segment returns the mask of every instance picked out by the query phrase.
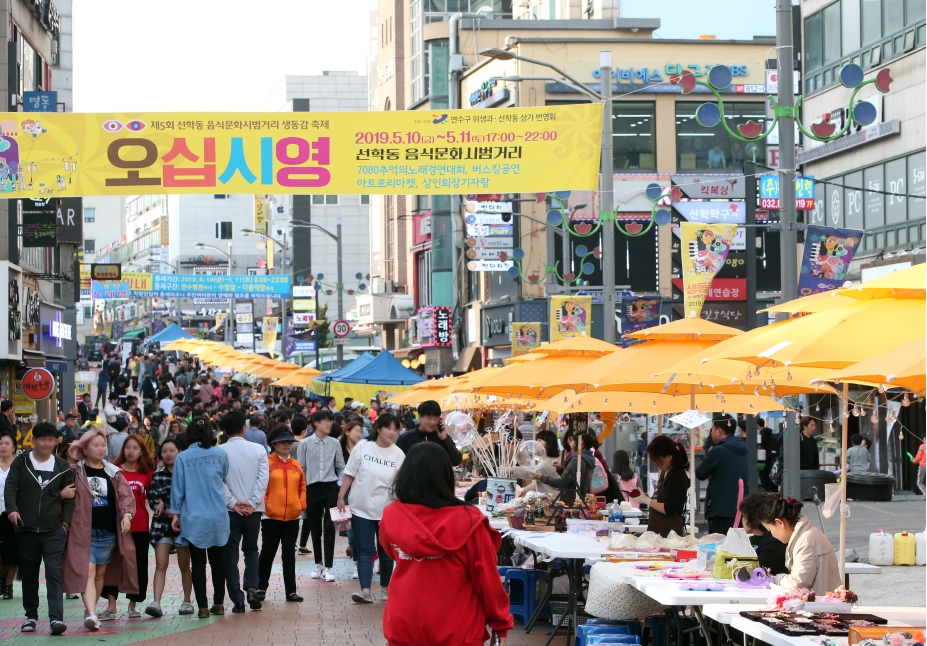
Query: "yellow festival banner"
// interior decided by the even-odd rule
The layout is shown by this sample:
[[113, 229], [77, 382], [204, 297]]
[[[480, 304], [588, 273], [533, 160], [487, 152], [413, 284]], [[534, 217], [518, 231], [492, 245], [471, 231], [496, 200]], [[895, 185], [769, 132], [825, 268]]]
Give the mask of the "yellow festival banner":
[[552, 296], [550, 300], [551, 311], [550, 316], [550, 342], [558, 341], [562, 339], [580, 336], [585, 336], [591, 333], [591, 314], [592, 298], [588, 296]]
[[714, 278], [726, 262], [737, 227], [730, 224], [707, 224], [683, 222], [681, 226], [681, 254], [683, 269], [684, 303], [685, 316], [699, 316]]
[[278, 334], [277, 328], [279, 323], [279, 317], [264, 317], [262, 326], [263, 332], [263, 342], [271, 358], [273, 358], [275, 354], [275, 345]]
[[132, 114], [0, 113], [0, 192], [10, 199], [139, 194], [392, 194], [514, 193], [559, 190], [595, 190], [598, 185], [602, 104], [488, 110], [356, 112], [330, 113], [138, 113]]
[[512, 356], [519, 356], [530, 352], [540, 346], [541, 330], [541, 324], [537, 322], [512, 322]]

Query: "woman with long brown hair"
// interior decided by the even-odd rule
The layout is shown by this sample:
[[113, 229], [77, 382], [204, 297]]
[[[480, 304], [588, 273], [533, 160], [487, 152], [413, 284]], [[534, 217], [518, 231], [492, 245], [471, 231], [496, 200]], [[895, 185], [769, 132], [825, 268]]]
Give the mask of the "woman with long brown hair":
[[646, 504], [650, 507], [648, 529], [666, 537], [671, 530], [680, 535], [685, 535], [685, 523], [683, 517], [688, 495], [689, 479], [686, 470], [688, 466], [688, 455], [684, 446], [665, 435], [658, 435], [647, 448], [646, 453], [659, 469], [659, 478], [652, 498], [644, 493], [631, 498], [636, 502]]

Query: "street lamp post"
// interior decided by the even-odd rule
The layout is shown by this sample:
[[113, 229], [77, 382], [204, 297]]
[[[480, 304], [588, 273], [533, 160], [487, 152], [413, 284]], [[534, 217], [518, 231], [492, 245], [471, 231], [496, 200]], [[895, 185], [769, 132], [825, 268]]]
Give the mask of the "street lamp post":
[[[589, 89], [583, 83], [552, 64], [544, 61], [518, 55], [510, 51], [496, 48], [489, 48], [480, 51], [481, 55], [499, 60], [517, 60], [550, 69], [563, 77], [531, 76], [496, 77], [511, 81], [538, 80], [553, 80], [571, 87], [594, 102], [602, 101], [604, 105], [601, 154], [601, 196], [602, 246], [603, 296], [603, 309], [605, 316], [603, 340], [609, 343], [616, 343], [615, 302], [615, 281], [616, 265], [614, 231], [611, 224], [614, 220], [613, 183], [614, 168], [613, 155], [612, 97], [611, 76], [611, 51], [601, 51], [600, 56], [600, 71], [603, 82], [601, 95]], [[554, 249], [552, 243], [548, 239], [548, 254]], [[565, 252], [564, 263], [568, 256]]]
[[[344, 316], [343, 299], [343, 267], [342, 244], [342, 223], [341, 218], [336, 218], [336, 233], [333, 233], [322, 227], [316, 224], [299, 221], [292, 221], [291, 224], [294, 228], [310, 228], [315, 229], [327, 235], [335, 241], [336, 245], [336, 251], [337, 273], [336, 282], [338, 316], [338, 320], [343, 320]], [[343, 366], [343, 346], [339, 344], [336, 349], [336, 355], [339, 368]], [[319, 298], [319, 293], [315, 296]]]
[[[231, 277], [233, 269], [233, 259], [232, 252], [233, 248], [232, 241], [228, 241], [228, 253], [217, 247], [201, 243], [197, 243], [193, 246], [198, 249], [211, 249], [220, 253], [226, 257], [228, 261], [228, 272]], [[236, 304], [236, 300], [233, 296], [230, 300], [230, 307], [229, 312], [226, 318], [226, 339], [229, 345], [234, 348], [234, 340], [231, 338], [234, 331], [234, 325], [232, 321], [234, 315]]]
[[[279, 269], [281, 274], [286, 273], [286, 267], [288, 243], [286, 232], [283, 233], [283, 242], [279, 241], [263, 232], [256, 231], [251, 229], [242, 229], [239, 231], [245, 235], [255, 235], [264, 238], [281, 247], [282, 255], [282, 259]], [[281, 354], [286, 361], [288, 359], [286, 347], [287, 347], [287, 308], [288, 298], [281, 298], [281, 327], [282, 331]]]

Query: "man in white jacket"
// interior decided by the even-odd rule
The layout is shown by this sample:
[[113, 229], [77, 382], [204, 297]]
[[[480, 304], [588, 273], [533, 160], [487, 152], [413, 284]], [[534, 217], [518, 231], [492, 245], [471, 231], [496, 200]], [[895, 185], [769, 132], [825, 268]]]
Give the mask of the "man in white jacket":
[[118, 406], [119, 396], [114, 392], [110, 392], [107, 403], [104, 407], [103, 413], [106, 423], [103, 430], [108, 437], [120, 431], [110, 425], [120, 418], [124, 418], [123, 412]]

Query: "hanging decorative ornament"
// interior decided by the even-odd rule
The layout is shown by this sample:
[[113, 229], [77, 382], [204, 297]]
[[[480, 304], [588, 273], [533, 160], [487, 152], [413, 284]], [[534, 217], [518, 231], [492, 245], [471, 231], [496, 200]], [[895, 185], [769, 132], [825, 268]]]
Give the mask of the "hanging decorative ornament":
[[901, 402], [902, 406], [906, 407], [910, 406], [911, 401], [909, 396], [908, 393], [905, 393]]
[[880, 384], [878, 388], [878, 392], [883, 395], [886, 391], [884, 384]]
[[629, 402], [628, 407], [629, 410], [633, 410], [633, 403], [631, 402]]
[[879, 421], [879, 416], [878, 407], [874, 407], [872, 413], [870, 420], [873, 425], [878, 425]]
[[852, 411], [852, 415], [855, 417], [859, 417], [861, 413], [859, 404], [857, 402], [853, 407]]
[[603, 402], [606, 406], [608, 404], [608, 400], [606, 397]]
[[905, 440], [904, 439], [904, 434], [903, 430], [898, 432], [900, 433], [899, 434], [898, 439], [901, 441]]
[[842, 417], [846, 419], [849, 417], [850, 413], [849, 414], [849, 409], [846, 407], [845, 407], [842, 413]]
[[792, 376], [789, 371], [786, 376], [787, 381], [792, 381]]
[[760, 394], [760, 392], [758, 387], [755, 387], [754, 394], [754, 396], [759, 396]]
[[886, 424], [890, 426], [894, 424], [897, 420], [897, 415], [892, 407], [888, 407], [886, 414]]
[[741, 391], [744, 391], [745, 387], [744, 383], [741, 380], [739, 387]]
[[749, 409], [751, 413], [755, 412], [755, 408], [753, 404], [750, 404], [749, 407]]
[[835, 432], [834, 424], [833, 421], [830, 421], [828, 429], [830, 434], [833, 435]]
[[654, 399], [652, 402], [652, 406], [653, 408], [657, 408], [657, 403]]
[[816, 412], [820, 412], [820, 406], [818, 402], [815, 406], [815, 410]]
[[762, 388], [765, 390], [769, 389], [768, 388], [767, 382], [764, 380], [762, 383]]

